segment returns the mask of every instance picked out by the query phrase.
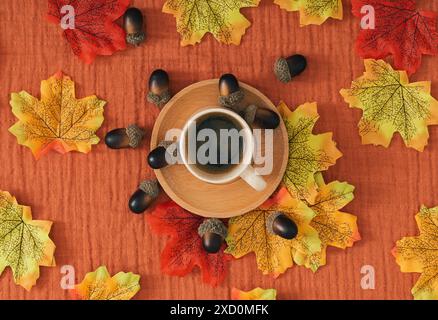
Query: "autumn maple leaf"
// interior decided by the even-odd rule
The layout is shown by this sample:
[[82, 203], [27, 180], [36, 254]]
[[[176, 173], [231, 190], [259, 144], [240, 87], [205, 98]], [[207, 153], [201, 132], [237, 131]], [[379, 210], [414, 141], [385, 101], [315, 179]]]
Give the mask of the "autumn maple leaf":
[[24, 91], [17, 93], [12, 93], [10, 102], [14, 115], [20, 120], [8, 130], [16, 136], [19, 143], [30, 148], [36, 159], [50, 150], [54, 150], [60, 153], [75, 151], [86, 153], [91, 150], [91, 145], [99, 143], [99, 139], [95, 133], [100, 127], [103, 121], [103, 109], [106, 102], [93, 96], [80, 99], [76, 99], [75, 95], [74, 82], [60, 72], [41, 83], [41, 101]]
[[64, 36], [70, 44], [75, 55], [79, 56], [85, 63], [92, 63], [97, 55], [111, 55], [115, 52], [126, 48], [125, 31], [114, 22], [123, 15], [129, 5], [130, 0], [79, 0], [75, 1], [67, 0], [48, 0], [48, 11], [47, 18], [52, 23], [59, 24], [63, 16], [62, 8], [66, 6], [71, 6], [74, 10], [74, 28], [64, 30]]
[[251, 23], [240, 13], [240, 9], [246, 7], [255, 7], [259, 5], [260, 0], [223, 0], [219, 1], [201, 0], [167, 0], [163, 8], [163, 12], [173, 14], [177, 22], [177, 29], [181, 36], [181, 45], [193, 45], [199, 42], [207, 32], [212, 33], [217, 40], [226, 44], [240, 44], [241, 38]]
[[407, 237], [403, 238], [397, 242], [396, 246], [393, 250], [393, 254], [396, 258], [396, 261], [400, 267], [402, 272], [416, 272], [422, 274], [412, 289], [412, 293], [415, 299], [433, 299], [438, 300], [438, 206], [430, 209], [423, 206], [415, 218], [421, 235], [414, 237]]
[[83, 281], [79, 284], [75, 286], [75, 291], [81, 300], [129, 300], [140, 290], [139, 279], [140, 281], [140, 276], [131, 272], [128, 273], [120, 272], [111, 277], [106, 267], [101, 265], [96, 271], [87, 273]]
[[347, 204], [353, 200], [353, 195], [354, 187], [344, 182], [334, 181], [326, 185], [322, 179], [322, 174], [318, 174], [318, 193], [313, 204], [308, 204], [309, 208], [315, 212], [315, 216], [309, 224], [318, 232], [319, 238], [321, 242], [321, 250], [317, 252], [308, 255], [298, 252], [295, 259], [298, 264], [303, 265], [315, 271], [321, 266], [326, 265], [326, 250], [328, 246], [332, 246], [343, 249], [352, 246], [354, 242], [360, 240], [360, 236], [358, 230], [356, 220], [356, 216], [339, 211]]
[[356, 44], [356, 49], [361, 57], [366, 58], [382, 59], [390, 55], [394, 55], [394, 64], [397, 69], [405, 70], [410, 74], [415, 73], [421, 65], [422, 55], [434, 55], [438, 54], [438, 33], [436, 28], [437, 20], [437, 13], [428, 11], [421, 11], [417, 9], [415, 0], [405, 0], [401, 1], [397, 0], [390, 1], [374, 0], [352, 0], [353, 14], [358, 17], [362, 18], [361, 8], [366, 5], [373, 7], [375, 12], [375, 29], [361, 29]]
[[332, 18], [340, 20], [343, 18], [343, 13], [342, 0], [274, 0], [274, 3], [279, 5], [283, 9], [290, 11], [300, 11], [300, 22], [301, 26], [306, 25], [313, 24], [320, 25], [325, 22], [328, 18]]
[[289, 160], [283, 181], [290, 192], [300, 199], [305, 199], [311, 204], [317, 192], [317, 187], [314, 176], [316, 172], [327, 170], [331, 166], [335, 164], [337, 159], [342, 156], [341, 152], [336, 148], [336, 143], [332, 141], [332, 133], [327, 133], [316, 135], [312, 133], [314, 127], [319, 117], [316, 103], [307, 103], [298, 107], [292, 112], [283, 101], [277, 108], [282, 116], [288, 132], [289, 142]]
[[399, 132], [407, 146], [422, 152], [426, 145], [429, 137], [427, 126], [438, 124], [438, 102], [430, 94], [430, 82], [420, 82], [410, 83], [406, 71], [396, 71], [388, 64], [382, 60], [375, 60], [369, 59], [364, 62], [366, 70], [363, 76], [353, 81], [350, 89], [342, 89], [340, 93], [351, 107], [362, 109], [363, 115], [359, 124], [359, 131], [362, 138], [362, 143], [380, 145], [388, 147], [395, 132]]
[[164, 273], [176, 276], [184, 276], [190, 273], [197, 266], [200, 268], [203, 281], [213, 286], [217, 285], [225, 279], [227, 272], [227, 263], [232, 257], [224, 253], [225, 244], [217, 254], [209, 254], [203, 249], [202, 240], [198, 233], [198, 228], [205, 218], [190, 213], [182, 208], [172, 201], [169, 201], [156, 206], [152, 213], [147, 216], [147, 220], [152, 230], [158, 234], [169, 236], [169, 238], [161, 256], [161, 268]]
[[[253, 252], [255, 253], [258, 267], [265, 274], [270, 274], [277, 276], [284, 272], [293, 265], [293, 260], [296, 255], [301, 256], [301, 254], [309, 255], [321, 251], [321, 244], [317, 232], [310, 224], [316, 213], [310, 209], [301, 201], [290, 194], [286, 188], [281, 188], [274, 196], [269, 199], [260, 207], [241, 216], [234, 217], [229, 220], [229, 233], [226, 240], [228, 245], [226, 252], [232, 254], [236, 259]], [[269, 216], [276, 212], [282, 212], [297, 225], [298, 231], [296, 238], [289, 240], [268, 232], [266, 225]]]
[[259, 287], [248, 291], [244, 291], [234, 288], [232, 288], [231, 295], [231, 299], [234, 300], [276, 300], [276, 295], [277, 293], [275, 289], [263, 289]]
[[32, 220], [31, 209], [26, 206], [19, 205], [14, 197], [7, 192], [0, 191], [0, 276], [4, 270], [8, 266], [12, 269], [15, 283], [29, 290], [36, 284], [36, 281], [39, 277], [39, 266], [55, 266], [55, 261], [53, 256], [55, 249], [55, 245], [49, 237], [49, 234], [52, 222], [48, 221], [44, 221]]

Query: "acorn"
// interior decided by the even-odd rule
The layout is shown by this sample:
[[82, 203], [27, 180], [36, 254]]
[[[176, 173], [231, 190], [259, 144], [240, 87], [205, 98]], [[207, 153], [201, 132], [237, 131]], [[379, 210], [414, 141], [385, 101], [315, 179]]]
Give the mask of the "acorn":
[[246, 122], [250, 125], [255, 124], [264, 129], [274, 129], [278, 127], [280, 123], [280, 116], [275, 112], [271, 110], [263, 108], [260, 108], [254, 105], [250, 105], [243, 111], [243, 116]]
[[220, 106], [227, 107], [232, 109], [237, 112], [241, 111], [241, 107], [240, 104], [244, 98], [244, 91], [240, 89], [239, 83], [236, 77], [232, 74], [225, 74], [220, 77], [219, 84], [219, 91], [220, 95], [218, 101]]
[[143, 139], [144, 135], [144, 131], [136, 125], [132, 124], [125, 128], [120, 128], [112, 130], [107, 133], [105, 137], [105, 143], [108, 147], [112, 149], [133, 148], [137, 148], [140, 144]]
[[161, 108], [163, 106], [169, 101], [171, 97], [169, 89], [169, 85], [170, 81], [167, 72], [161, 69], [157, 69], [151, 73], [149, 80], [149, 91], [147, 96], [147, 100], [152, 103]]
[[226, 227], [221, 220], [214, 218], [206, 219], [202, 223], [198, 228], [198, 234], [202, 239], [202, 243], [204, 250], [208, 253], [213, 254], [218, 252], [222, 246], [226, 237], [228, 232]]
[[279, 58], [275, 63], [274, 70], [275, 76], [276, 74], [277, 79], [284, 83], [291, 82], [292, 78], [302, 73], [306, 69], [307, 63], [306, 58], [302, 55], [297, 54], [291, 56], [287, 58]]
[[136, 214], [142, 213], [151, 206], [151, 205], [159, 195], [159, 188], [156, 180], [146, 180], [141, 182], [137, 190], [133, 194], [129, 200], [129, 207], [132, 212]]
[[126, 42], [130, 44], [135, 46], [139, 46], [145, 39], [144, 26], [144, 20], [142, 12], [137, 8], [132, 7], [132, 8], [127, 9], [123, 17], [123, 21], [124, 29], [126, 33]]
[[276, 235], [289, 240], [293, 239], [297, 236], [298, 232], [298, 228], [294, 221], [293, 221], [282, 212], [275, 212], [269, 216], [266, 220], [266, 227], [269, 233]]
[[[174, 160], [177, 156], [177, 149], [173, 141], [161, 141], [155, 149], [150, 152], [147, 158], [148, 163], [151, 168], [156, 169], [160, 169], [174, 163], [169, 160]], [[172, 153], [171, 146], [175, 146], [175, 147]]]

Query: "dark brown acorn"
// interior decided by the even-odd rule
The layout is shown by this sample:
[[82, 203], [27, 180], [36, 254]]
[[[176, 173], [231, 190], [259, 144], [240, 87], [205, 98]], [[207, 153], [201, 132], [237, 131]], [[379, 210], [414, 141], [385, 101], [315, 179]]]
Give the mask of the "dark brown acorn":
[[274, 68], [274, 72], [278, 80], [284, 83], [291, 82], [292, 78], [302, 73], [306, 69], [307, 63], [306, 59], [303, 55], [297, 54], [291, 56], [287, 58], [279, 58], [276, 62]]
[[170, 100], [170, 96], [169, 85], [170, 81], [167, 72], [161, 69], [157, 69], [151, 73], [149, 80], [149, 85], [148, 83], [149, 91], [147, 96], [147, 100], [161, 108], [165, 104]]
[[266, 227], [269, 233], [277, 235], [287, 240], [293, 239], [297, 236], [298, 232], [298, 228], [294, 221], [293, 221], [282, 212], [275, 212], [268, 217], [266, 221]]
[[274, 129], [278, 127], [280, 123], [280, 116], [275, 112], [271, 110], [263, 108], [260, 108], [254, 105], [249, 105], [244, 111], [243, 115], [245, 119], [248, 124], [255, 124], [264, 129]]
[[126, 128], [120, 128], [112, 130], [106, 134], [105, 139], [105, 143], [108, 147], [112, 149], [133, 148], [137, 148], [140, 144], [144, 136], [144, 131], [136, 125], [131, 125]]
[[154, 169], [160, 169], [166, 167], [168, 164], [166, 160], [166, 148], [162, 146], [158, 146], [158, 147], [151, 151], [148, 155], [147, 160], [150, 167]]
[[135, 46], [139, 46], [145, 40], [144, 25], [144, 20], [142, 12], [138, 9], [133, 7], [128, 9], [127, 9], [124, 15], [123, 20], [124, 29], [126, 33], [126, 42], [130, 44]]
[[202, 243], [204, 250], [208, 253], [213, 254], [218, 252], [222, 246], [226, 237], [228, 232], [226, 227], [220, 219], [211, 218], [203, 221], [203, 222], [198, 228], [198, 234], [202, 239]]
[[158, 184], [156, 180], [144, 180], [139, 186], [139, 187], [133, 194], [129, 200], [129, 207], [132, 212], [136, 214], [142, 213], [150, 207], [158, 196], [159, 192]]
[[236, 77], [232, 74], [225, 74], [220, 77], [219, 82], [219, 91], [221, 96], [227, 96], [231, 94], [240, 90], [239, 82], [238, 81]]
[[217, 253], [220, 249], [223, 243], [224, 239], [221, 235], [214, 233], [208, 232], [203, 235], [202, 240], [202, 244], [205, 251], [212, 254]]
[[164, 140], [159, 143], [155, 149], [150, 152], [147, 158], [148, 163], [151, 168], [156, 169], [160, 169], [165, 167], [176, 162], [176, 158], [178, 155], [176, 143], [172, 141], [168, 141]]
[[261, 128], [270, 129], [274, 129], [278, 127], [280, 123], [280, 117], [277, 113], [273, 111], [268, 109], [258, 108], [256, 112], [255, 119], [255, 123], [259, 125]]
[[220, 95], [219, 100], [219, 104], [224, 107], [232, 108], [236, 111], [240, 111], [239, 103], [243, 100], [244, 96], [244, 92], [240, 88], [239, 83], [236, 77], [232, 74], [225, 74], [220, 77], [219, 82], [219, 93]]

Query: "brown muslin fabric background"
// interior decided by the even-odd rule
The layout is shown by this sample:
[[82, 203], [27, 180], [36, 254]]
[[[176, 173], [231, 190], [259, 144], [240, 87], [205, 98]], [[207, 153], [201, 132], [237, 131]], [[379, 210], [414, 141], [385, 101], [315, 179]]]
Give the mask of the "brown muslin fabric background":
[[[62, 265], [74, 265], [77, 282], [100, 265], [106, 265], [112, 274], [122, 271], [132, 271], [141, 274], [141, 290], [135, 299], [229, 299], [231, 286], [246, 290], [259, 286], [278, 289], [278, 299], [411, 299], [410, 291], [419, 274], [402, 274], [390, 252], [397, 239], [417, 233], [414, 217], [421, 204], [432, 206], [438, 205], [438, 127], [431, 127], [429, 145], [423, 153], [405, 148], [400, 137], [396, 135], [389, 149], [361, 145], [357, 125], [361, 114], [359, 109], [349, 109], [338, 92], [363, 73], [363, 63], [354, 51], [354, 42], [359, 30], [359, 20], [352, 17], [350, 1], [344, 0], [344, 21], [330, 20], [321, 26], [299, 27], [299, 14], [283, 11], [270, 0], [262, 0], [259, 7], [241, 10], [252, 23], [239, 46], [221, 45], [208, 34], [198, 46], [180, 47], [174, 17], [160, 12], [164, 0], [132, 1], [145, 12], [147, 24], [147, 42], [138, 49], [132, 48], [109, 57], [100, 57], [91, 65], [86, 65], [73, 55], [69, 45], [61, 36], [61, 28], [45, 21], [47, 0], [2, 0], [0, 4], [0, 63], [1, 69], [0, 94], [0, 189], [10, 191], [21, 204], [31, 205], [34, 218], [54, 221], [51, 237], [57, 246], [55, 268], [40, 267], [41, 275], [35, 287], [29, 293], [13, 283], [12, 271], [8, 267], [0, 278], [0, 299], [70, 299], [73, 295], [60, 287]], [[355, 199], [344, 211], [357, 214], [362, 240], [347, 250], [328, 248], [328, 264], [314, 274], [308, 269], [294, 266], [277, 279], [262, 275], [257, 268], [253, 254], [232, 262], [226, 282], [215, 288], [202, 283], [198, 270], [183, 278], [164, 275], [160, 271], [159, 257], [166, 240], [151, 234], [144, 217], [131, 214], [127, 207], [127, 200], [140, 181], [153, 175], [146, 164], [149, 140], [140, 149], [115, 151], [107, 149], [102, 142], [88, 154], [72, 153], [64, 155], [51, 153], [35, 161], [29, 149], [19, 145], [8, 129], [16, 120], [9, 107], [10, 93], [25, 90], [39, 98], [40, 81], [60, 70], [71, 76], [76, 83], [77, 98], [95, 94], [108, 102], [105, 108], [105, 121], [98, 134], [101, 138], [111, 129], [137, 123], [151, 130], [158, 111], [145, 100], [147, 79], [151, 71], [160, 66], [170, 73], [172, 91], [176, 92], [197, 81], [218, 77], [223, 73], [233, 72], [243, 81], [258, 88], [276, 104], [282, 99], [291, 107], [310, 101], [317, 101], [320, 117], [315, 132], [331, 131], [344, 156], [324, 174], [327, 181], [336, 180], [347, 181], [356, 186]], [[272, 69], [275, 58], [295, 53], [304, 54], [308, 59], [308, 70], [286, 86], [275, 79]], [[421, 68], [410, 81], [432, 80], [432, 95], [438, 97], [438, 57], [424, 57]], [[376, 290], [361, 290], [361, 268], [364, 264], [375, 267]], [[438, 1], [420, 0], [420, 8], [438, 11]]]

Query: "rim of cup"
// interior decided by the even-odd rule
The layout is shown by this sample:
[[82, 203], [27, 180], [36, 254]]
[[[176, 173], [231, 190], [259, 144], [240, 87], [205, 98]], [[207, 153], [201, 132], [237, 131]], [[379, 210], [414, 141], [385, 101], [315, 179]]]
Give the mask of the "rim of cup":
[[[206, 107], [191, 116], [182, 129], [179, 144], [181, 158], [185, 166], [193, 176], [205, 182], [216, 184], [225, 184], [231, 182], [240, 177], [247, 167], [251, 165], [254, 149], [254, 137], [251, 129], [244, 119], [237, 113], [229, 109], [222, 107]], [[241, 127], [240, 131], [244, 130], [247, 133], [242, 135], [244, 140], [243, 144], [244, 146], [242, 159], [237, 166], [237, 168], [232, 171], [229, 176], [219, 177], [214, 180], [201, 175], [197, 171], [192, 168], [193, 164], [188, 163], [186, 147], [187, 133], [191, 124], [201, 117], [210, 113], [220, 113], [225, 114], [237, 120]]]

